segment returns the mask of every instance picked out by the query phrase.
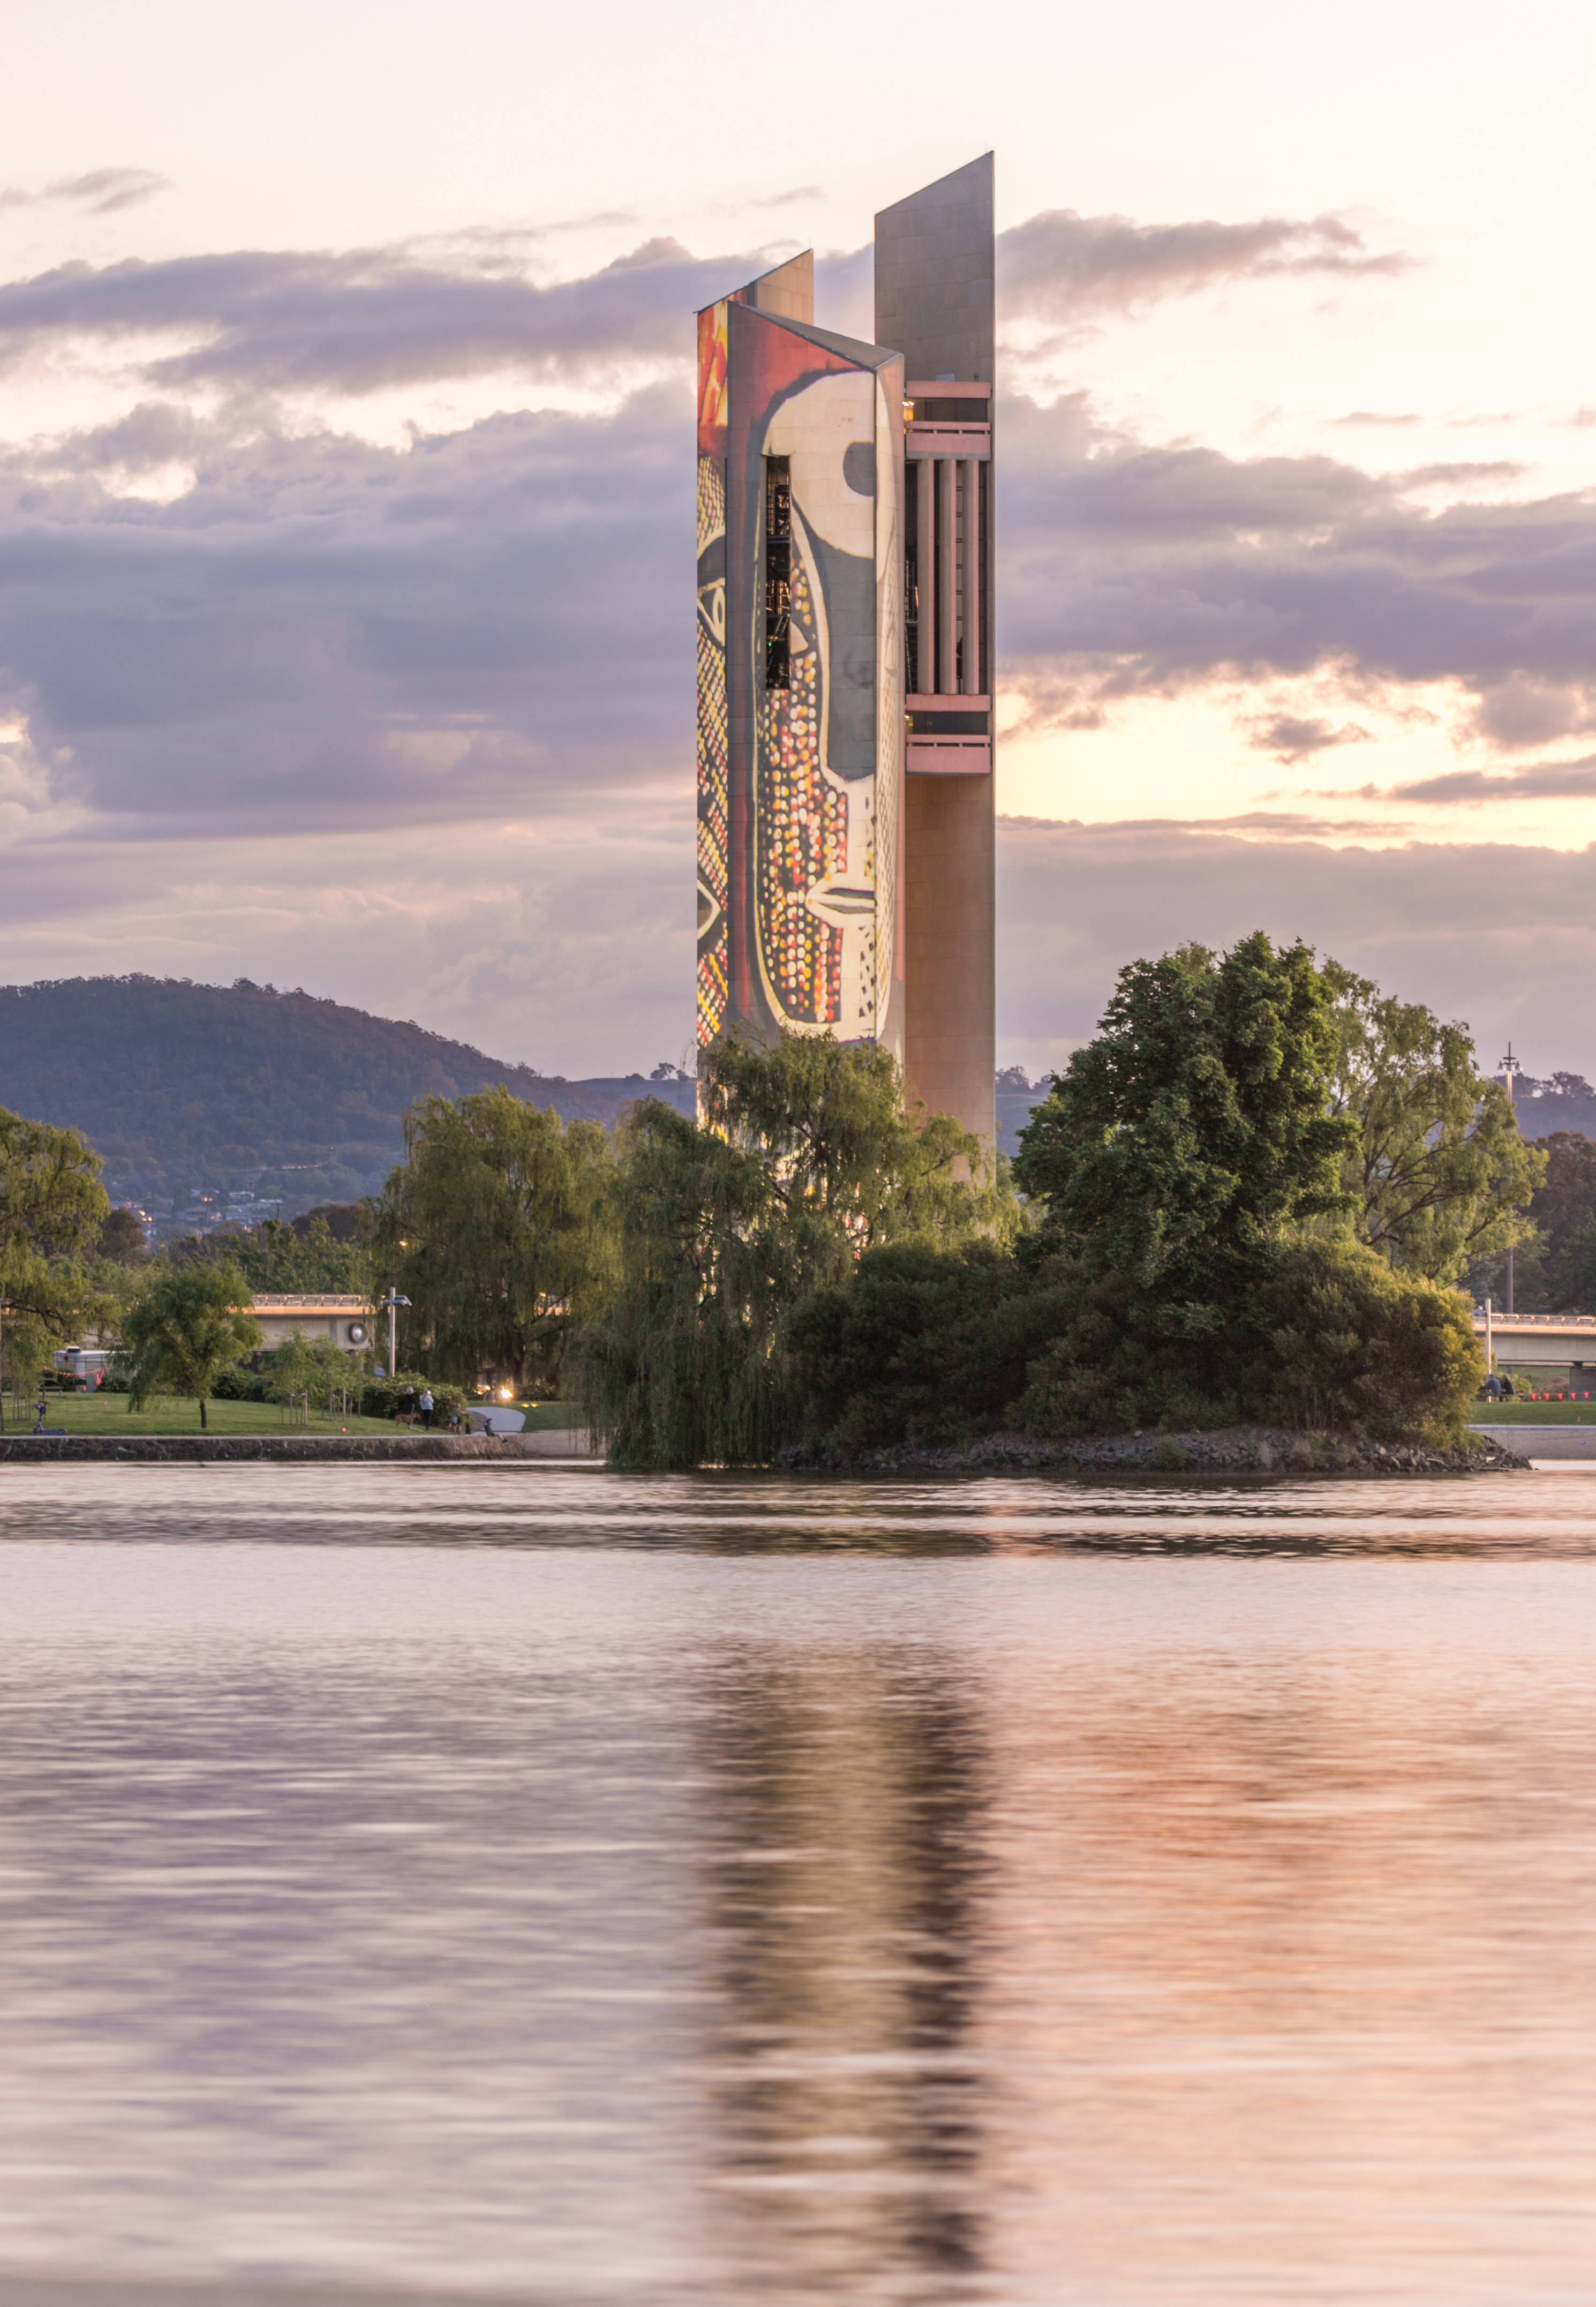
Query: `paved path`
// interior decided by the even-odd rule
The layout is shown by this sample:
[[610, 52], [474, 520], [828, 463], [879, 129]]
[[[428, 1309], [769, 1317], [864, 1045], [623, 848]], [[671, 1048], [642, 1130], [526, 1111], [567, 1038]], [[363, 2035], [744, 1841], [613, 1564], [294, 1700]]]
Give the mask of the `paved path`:
[[1539, 1426], [1519, 1423], [1494, 1425], [1481, 1420], [1473, 1422], [1473, 1428], [1532, 1462], [1557, 1460], [1586, 1461], [1596, 1465], [1596, 1421], [1587, 1426], [1560, 1424]]

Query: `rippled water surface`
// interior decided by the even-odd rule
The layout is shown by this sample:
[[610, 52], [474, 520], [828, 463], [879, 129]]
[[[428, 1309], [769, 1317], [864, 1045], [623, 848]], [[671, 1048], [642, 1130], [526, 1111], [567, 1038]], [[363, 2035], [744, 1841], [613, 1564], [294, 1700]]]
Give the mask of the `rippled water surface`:
[[858, 1484], [711, 1478], [649, 1482], [535, 1463], [511, 1468], [111, 1467], [0, 1471], [0, 2303], [486, 2298], [583, 2307], [933, 2302], [1083, 2307], [1379, 2302], [1414, 2307], [1540, 2307], [1596, 2299], [1596, 1476], [1580, 1470], [1426, 1482]]

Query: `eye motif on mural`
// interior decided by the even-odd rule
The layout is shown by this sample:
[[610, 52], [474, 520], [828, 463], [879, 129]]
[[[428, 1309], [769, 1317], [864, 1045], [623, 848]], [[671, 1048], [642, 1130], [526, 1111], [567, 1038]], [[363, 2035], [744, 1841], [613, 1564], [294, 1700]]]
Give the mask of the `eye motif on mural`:
[[[791, 541], [786, 686], [763, 686], [758, 700], [754, 808], [759, 958], [765, 997], [776, 1016], [792, 1025], [835, 1028], [845, 1038], [875, 1033], [877, 1017], [875, 828], [877, 719], [874, 378], [867, 373], [819, 376], [779, 402], [764, 429], [758, 453], [784, 463], [790, 484]], [[755, 661], [768, 663], [766, 631], [768, 588], [760, 588]]]

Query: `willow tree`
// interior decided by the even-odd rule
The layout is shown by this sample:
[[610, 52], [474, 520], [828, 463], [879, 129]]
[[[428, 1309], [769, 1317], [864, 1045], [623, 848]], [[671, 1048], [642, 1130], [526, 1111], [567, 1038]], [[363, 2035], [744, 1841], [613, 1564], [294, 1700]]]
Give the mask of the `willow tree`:
[[588, 1121], [563, 1125], [556, 1112], [530, 1106], [502, 1085], [453, 1101], [436, 1095], [422, 1099], [405, 1118], [406, 1162], [393, 1171], [373, 1210], [370, 1256], [373, 1281], [410, 1299], [403, 1348], [412, 1368], [469, 1385], [489, 1368], [518, 1387], [558, 1388], [567, 1338], [601, 1298], [614, 1261], [607, 1209], [611, 1155], [604, 1128]]
[[912, 1110], [897, 1062], [882, 1049], [788, 1033], [768, 1048], [729, 1040], [704, 1055], [699, 1124], [652, 1098], [637, 1106], [621, 1133], [616, 1192], [622, 1277], [616, 1296], [579, 1340], [579, 1388], [615, 1465], [656, 1468], [766, 1462], [801, 1424], [789, 1341], [794, 1316], [818, 1291], [847, 1280], [866, 1251], [887, 1242], [915, 1240], [948, 1248], [1007, 1226], [1012, 1205], [1007, 1190], [983, 1171], [981, 1145], [948, 1117]]
[[14, 1392], [35, 1382], [50, 1348], [73, 1340], [84, 1329], [113, 1316], [116, 1303], [84, 1270], [83, 1257], [95, 1248], [110, 1205], [100, 1179], [101, 1160], [78, 1131], [27, 1119], [0, 1108], [0, 1296], [5, 1300], [4, 1361]]

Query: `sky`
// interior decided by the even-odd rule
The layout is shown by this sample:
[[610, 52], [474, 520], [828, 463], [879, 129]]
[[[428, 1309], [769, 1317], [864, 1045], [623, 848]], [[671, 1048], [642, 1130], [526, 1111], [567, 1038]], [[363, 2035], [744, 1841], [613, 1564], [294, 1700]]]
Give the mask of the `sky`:
[[861, 11], [820, 0], [798, 17], [525, 4], [58, 0], [12, 21], [0, 115], [0, 980], [131, 972], [293, 985], [428, 1025], [549, 1072], [626, 1072], [686, 1054], [692, 1022], [692, 312], [801, 246], [817, 249], [817, 320], [868, 337], [872, 212], [991, 147], [999, 187], [999, 1059], [1041, 1074], [1090, 1034], [1124, 963], [1188, 941], [1300, 936], [1403, 996], [1470, 1022], [1491, 1065], [1509, 1040], [1531, 1073], [1596, 1068], [1596, 375], [1584, 291], [1595, 193], [1587, 149], [1596, 21], [1565, 7], [1210, 5]]

